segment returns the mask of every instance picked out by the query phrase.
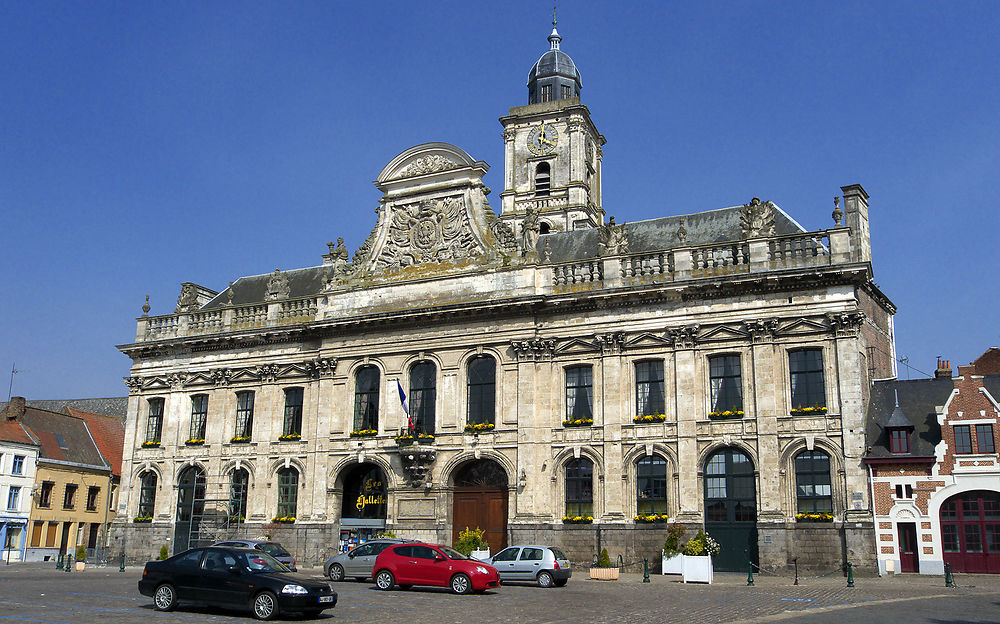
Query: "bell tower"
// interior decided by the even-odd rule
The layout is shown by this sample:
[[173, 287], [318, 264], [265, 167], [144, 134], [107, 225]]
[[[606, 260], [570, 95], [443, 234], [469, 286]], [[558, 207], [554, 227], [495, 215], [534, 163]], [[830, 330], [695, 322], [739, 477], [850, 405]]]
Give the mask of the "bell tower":
[[571, 58], [560, 49], [561, 39], [553, 19], [553, 29], [548, 38], [550, 47], [531, 68], [528, 78], [528, 105], [510, 108], [509, 115], [500, 118], [505, 146], [505, 175], [501, 219], [511, 225], [516, 234], [520, 235], [520, 225], [530, 210], [537, 213], [540, 233], [592, 228], [602, 224], [604, 214], [601, 197], [601, 164], [605, 139], [597, 130], [580, 98], [582, 83], [580, 74]]

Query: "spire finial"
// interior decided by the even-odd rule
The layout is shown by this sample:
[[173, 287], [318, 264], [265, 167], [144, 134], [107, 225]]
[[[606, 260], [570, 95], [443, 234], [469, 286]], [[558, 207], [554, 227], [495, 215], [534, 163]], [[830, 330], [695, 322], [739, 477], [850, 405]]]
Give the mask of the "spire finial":
[[555, 0], [553, 6], [553, 18], [552, 22], [553, 28], [551, 33], [548, 39], [550, 42], [552, 50], [558, 50], [561, 41], [561, 37], [557, 31], [556, 27], [557, 21], [557, 14], [558, 0]]
[[553, 17], [552, 24], [554, 29], [557, 23], [557, 16], [558, 0], [554, 0], [553, 7]]
[[895, 408], [899, 410], [898, 395], [898, 389], [894, 388], [895, 404]]

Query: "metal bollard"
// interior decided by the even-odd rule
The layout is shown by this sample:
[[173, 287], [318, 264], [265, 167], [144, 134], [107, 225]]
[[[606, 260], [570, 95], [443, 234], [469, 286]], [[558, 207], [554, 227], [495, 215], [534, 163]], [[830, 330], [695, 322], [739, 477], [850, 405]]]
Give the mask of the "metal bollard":
[[62, 570], [63, 568], [64, 560], [64, 556], [61, 552], [57, 556], [57, 564], [56, 569], [58, 570]]
[[855, 587], [854, 581], [853, 570], [853, 564], [849, 562], [847, 564], [847, 587], [851, 588]]
[[645, 583], [650, 583], [650, 580], [648, 566], [648, 557], [644, 557], [644, 572], [642, 582]]
[[119, 572], [124, 572], [125, 570], [125, 555], [124, 551], [123, 551], [120, 556], [120, 561]]
[[747, 586], [754, 586], [753, 569], [753, 563], [748, 561], [748, 569]]
[[68, 554], [66, 557], [66, 561], [65, 570], [67, 573], [72, 571], [73, 556]]
[[795, 576], [793, 585], [799, 585], [799, 582], [797, 566], [797, 557], [792, 559], [793, 560]]
[[945, 573], [945, 577], [946, 587], [950, 588], [954, 588], [957, 586], [954, 582], [953, 574], [951, 570], [951, 564], [946, 562], [944, 565]]

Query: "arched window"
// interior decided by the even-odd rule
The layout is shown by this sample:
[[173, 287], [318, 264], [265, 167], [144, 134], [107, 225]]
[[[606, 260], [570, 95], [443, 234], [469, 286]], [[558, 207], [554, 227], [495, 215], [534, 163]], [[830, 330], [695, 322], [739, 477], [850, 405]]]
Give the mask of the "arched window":
[[647, 515], [667, 513], [667, 484], [666, 461], [658, 455], [652, 455], [641, 458], [636, 464], [637, 504], [637, 513]]
[[157, 484], [157, 475], [153, 470], [148, 470], [140, 476], [139, 501], [137, 516], [144, 518], [153, 518]]
[[387, 483], [385, 475], [379, 467], [372, 464], [365, 463], [354, 466], [344, 477], [344, 491], [341, 514], [341, 522], [345, 519], [372, 520], [380, 520], [384, 522], [387, 510]]
[[378, 430], [378, 409], [380, 374], [378, 368], [374, 366], [364, 366], [357, 370], [355, 378], [355, 392], [354, 430]]
[[495, 424], [495, 390], [496, 362], [493, 357], [486, 355], [479, 355], [469, 360], [467, 389], [468, 393], [468, 412], [467, 416], [468, 424]]
[[539, 224], [539, 234], [546, 234], [550, 233], [551, 227], [549, 223], [542, 221]]
[[546, 162], [542, 162], [537, 165], [535, 172], [535, 192], [536, 196], [548, 196], [550, 193], [550, 165]]
[[277, 517], [282, 518], [295, 518], [297, 509], [297, 492], [299, 480], [299, 472], [293, 467], [279, 469], [278, 474], [278, 494]]
[[243, 522], [248, 514], [247, 511], [247, 504], [249, 484], [249, 474], [247, 470], [242, 468], [232, 470], [230, 481], [230, 506], [229, 513], [231, 522]]
[[410, 414], [414, 427], [418, 433], [433, 433], [435, 429], [436, 387], [436, 368], [434, 364], [424, 360], [412, 366], [410, 370], [410, 391], [408, 399]]
[[565, 515], [569, 517], [579, 516], [584, 517], [593, 516], [593, 464], [590, 459], [582, 457], [570, 460], [566, 465]]
[[795, 468], [797, 509], [798, 513], [833, 512], [830, 468], [830, 457], [824, 452], [817, 450], [800, 452], [795, 458]]
[[283, 436], [301, 436], [302, 430], [303, 393], [303, 389], [298, 387], [284, 389], [285, 399], [283, 429]]

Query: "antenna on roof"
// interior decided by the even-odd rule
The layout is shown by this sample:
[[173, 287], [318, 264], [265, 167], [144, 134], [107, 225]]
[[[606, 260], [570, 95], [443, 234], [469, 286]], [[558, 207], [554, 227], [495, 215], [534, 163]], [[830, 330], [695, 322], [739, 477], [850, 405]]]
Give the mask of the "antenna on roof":
[[14, 375], [18, 373], [29, 372], [26, 370], [22, 370], [16, 369], [16, 363], [12, 363], [12, 367], [11, 371], [9, 389], [8, 398], [7, 400], [9, 404], [12, 394], [12, 387]]

